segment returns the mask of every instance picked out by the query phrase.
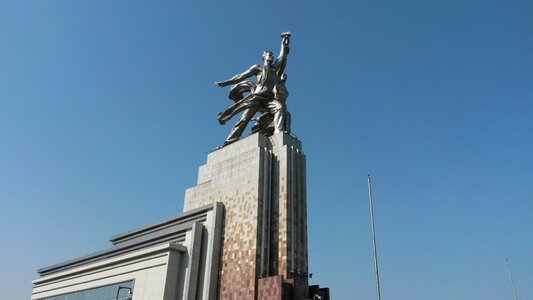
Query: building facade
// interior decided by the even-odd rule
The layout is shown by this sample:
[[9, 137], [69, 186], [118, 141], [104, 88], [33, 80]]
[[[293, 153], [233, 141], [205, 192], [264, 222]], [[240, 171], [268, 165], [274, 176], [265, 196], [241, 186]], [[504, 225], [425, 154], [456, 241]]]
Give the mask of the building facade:
[[176, 300], [217, 300], [286, 300], [329, 299], [329, 290], [307, 285], [309, 277], [307, 239], [306, 175], [305, 158], [300, 140], [285, 133], [278, 133], [270, 137], [257, 133], [208, 154], [207, 163], [199, 168], [197, 185], [186, 190], [183, 214], [111, 238], [112, 248], [39, 270], [40, 278], [34, 280], [32, 299], [61, 300], [93, 299]]
[[31, 299], [60, 300], [95, 299], [159, 299], [163, 300], [188, 299], [217, 299], [218, 273], [223, 212], [223, 204], [213, 203], [165, 220], [110, 238], [113, 246], [106, 250], [38, 270], [40, 277], [33, 281], [33, 291]]

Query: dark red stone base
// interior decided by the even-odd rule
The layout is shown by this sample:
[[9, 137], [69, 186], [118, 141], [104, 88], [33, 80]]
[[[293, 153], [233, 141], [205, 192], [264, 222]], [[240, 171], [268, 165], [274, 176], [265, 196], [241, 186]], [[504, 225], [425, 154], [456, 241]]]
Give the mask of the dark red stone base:
[[330, 300], [329, 293], [329, 288], [321, 288], [317, 285], [309, 286], [304, 282], [296, 279], [285, 279], [280, 275], [278, 276], [272, 276], [258, 279], [258, 300]]

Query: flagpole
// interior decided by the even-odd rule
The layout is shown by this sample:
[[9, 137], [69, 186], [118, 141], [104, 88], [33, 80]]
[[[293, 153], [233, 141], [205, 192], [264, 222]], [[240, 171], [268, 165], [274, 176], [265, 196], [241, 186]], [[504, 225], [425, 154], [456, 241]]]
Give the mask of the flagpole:
[[507, 257], [506, 260], [508, 271], [511, 281], [515, 297], [515, 300], [518, 300], [517, 294], [516, 290], [513, 276], [511, 270], [510, 263]]
[[369, 173], [368, 178], [368, 188], [369, 192], [370, 210], [371, 228], [372, 232], [373, 248], [374, 261], [375, 277], [376, 282], [377, 300], [381, 300], [380, 293], [379, 277], [378, 266], [377, 250], [376, 243], [375, 235], [374, 222], [373, 201], [372, 196], [372, 192], [371, 177]]

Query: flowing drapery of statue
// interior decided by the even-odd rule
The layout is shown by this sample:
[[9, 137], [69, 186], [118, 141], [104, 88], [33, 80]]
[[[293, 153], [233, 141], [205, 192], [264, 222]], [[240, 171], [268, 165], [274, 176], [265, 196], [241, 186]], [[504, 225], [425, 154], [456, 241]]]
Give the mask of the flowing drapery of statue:
[[[263, 63], [254, 65], [244, 72], [236, 75], [226, 81], [215, 82], [216, 86], [223, 87], [228, 85], [232, 85], [228, 98], [236, 102], [218, 115], [219, 124], [223, 125], [235, 115], [242, 112], [241, 117], [234, 126], [224, 143], [221, 147], [225, 146], [239, 140], [246, 127], [256, 113], [262, 114], [255, 119], [255, 123], [252, 128], [252, 133], [260, 132], [268, 136], [280, 132], [285, 132], [290, 133], [290, 114], [287, 110], [286, 105], [286, 101], [289, 93], [285, 85], [287, 76], [284, 72], [289, 51], [290, 32], [285, 32], [281, 34], [282, 40], [280, 54], [274, 62], [274, 56], [272, 52], [267, 50], [263, 52], [262, 57]], [[245, 79], [256, 76], [256, 83]]]

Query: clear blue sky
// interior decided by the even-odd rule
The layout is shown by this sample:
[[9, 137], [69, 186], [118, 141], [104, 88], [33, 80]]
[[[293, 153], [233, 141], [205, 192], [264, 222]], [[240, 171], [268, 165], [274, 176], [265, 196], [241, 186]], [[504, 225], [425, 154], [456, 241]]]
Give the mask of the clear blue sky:
[[533, 298], [533, 1], [519, 1], [321, 1], [0, 1], [0, 290], [4, 299], [28, 299], [37, 269], [109, 247], [108, 237], [180, 213], [185, 189], [195, 184], [197, 168], [205, 162], [205, 153], [222, 143], [232, 125], [219, 126], [215, 115], [230, 104], [226, 89], [216, 88], [212, 82], [225, 79], [259, 62], [263, 49], [279, 50], [280, 32], [294, 29], [287, 70], [294, 133], [302, 140], [307, 157], [310, 270], [315, 274], [310, 282], [330, 286], [333, 299], [375, 299], [366, 175], [373, 174], [375, 212], [383, 300], [514, 299], [504, 260], [510, 258], [520, 300]]

